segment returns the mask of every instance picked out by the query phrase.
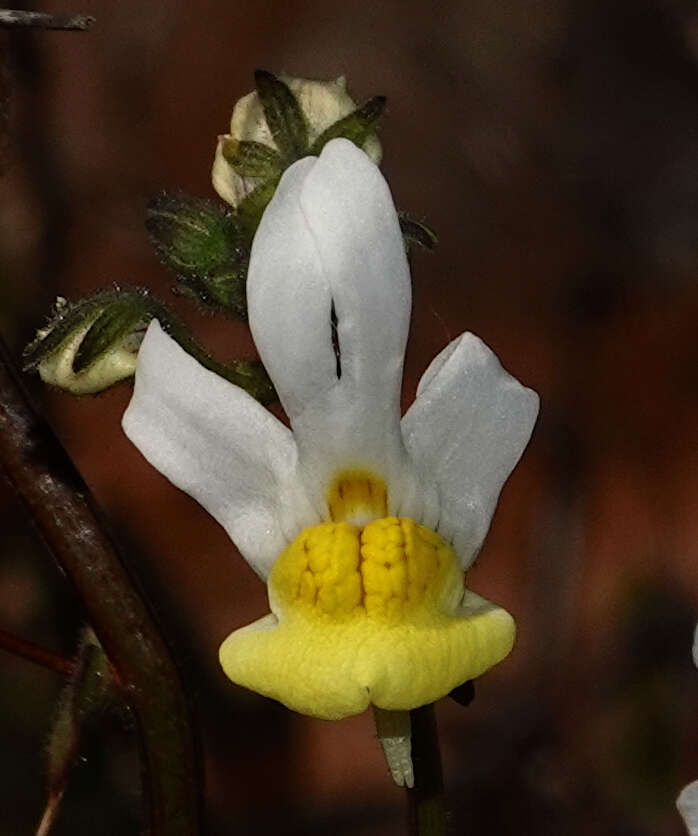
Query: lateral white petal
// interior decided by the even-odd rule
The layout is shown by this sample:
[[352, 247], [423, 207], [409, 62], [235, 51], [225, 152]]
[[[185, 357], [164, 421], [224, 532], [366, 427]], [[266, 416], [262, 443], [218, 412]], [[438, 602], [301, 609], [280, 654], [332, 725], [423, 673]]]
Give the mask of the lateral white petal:
[[679, 811], [684, 820], [685, 824], [690, 836], [698, 836], [698, 780], [684, 787], [677, 800], [676, 804]]
[[518, 461], [529, 440], [537, 416], [539, 399], [536, 393], [522, 385], [502, 368], [495, 354], [476, 336], [466, 333], [457, 338], [436, 357], [425, 373], [419, 385], [417, 399], [402, 419], [402, 431], [408, 451], [420, 470], [436, 480], [440, 498], [439, 533], [453, 543], [466, 568], [473, 562], [487, 532], [501, 488]]
[[[399, 224], [387, 184], [374, 163], [348, 140], [336, 139], [326, 145], [319, 159], [306, 158], [288, 169], [264, 215], [254, 241], [248, 276], [248, 301], [253, 337], [292, 423], [306, 488], [320, 514], [324, 512], [326, 487], [340, 468], [370, 468], [388, 482], [391, 509], [400, 506], [402, 489], [411, 478], [404, 468], [409, 467], [399, 430], [402, 365], [410, 312], [410, 279]], [[333, 335], [332, 310], [336, 314], [336, 330]]]
[[173, 483], [196, 499], [224, 528], [255, 571], [265, 579], [278, 555], [303, 527], [318, 521], [311, 511], [296, 474], [297, 450], [290, 431], [248, 394], [203, 367], [163, 332], [157, 321], [152, 321], [140, 349], [133, 397], [122, 419], [123, 430], [148, 461]]

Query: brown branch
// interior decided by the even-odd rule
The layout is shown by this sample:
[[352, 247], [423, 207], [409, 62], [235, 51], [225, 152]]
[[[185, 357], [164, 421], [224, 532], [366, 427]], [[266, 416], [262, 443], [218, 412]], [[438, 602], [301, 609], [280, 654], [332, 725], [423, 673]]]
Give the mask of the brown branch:
[[414, 771], [414, 787], [406, 790], [408, 809], [408, 836], [445, 836], [445, 817], [443, 777], [434, 706], [430, 704], [410, 711], [412, 738], [412, 755]]
[[69, 677], [76, 669], [76, 663], [71, 659], [52, 652], [4, 630], [0, 629], [0, 649], [16, 656], [32, 662], [40, 666]]
[[0, 9], [0, 27], [16, 27], [56, 30], [70, 30], [87, 31], [95, 21], [94, 17], [76, 13], [66, 13], [52, 14], [40, 12], [20, 10]]
[[24, 394], [3, 348], [0, 344], [0, 462], [16, 492], [24, 502], [36, 526], [85, 604], [87, 617], [104, 648], [133, 713], [141, 751], [142, 778], [151, 836], [197, 836], [200, 831], [200, 786], [197, 747], [188, 704], [173, 658], [151, 615], [123, 563], [84, 482], [48, 426], [35, 414]]

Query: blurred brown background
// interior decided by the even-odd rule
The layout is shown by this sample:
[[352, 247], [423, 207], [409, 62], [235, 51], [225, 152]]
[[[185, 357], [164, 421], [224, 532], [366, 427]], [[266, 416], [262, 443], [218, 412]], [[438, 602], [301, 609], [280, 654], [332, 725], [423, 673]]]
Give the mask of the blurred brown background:
[[[680, 786], [698, 775], [698, 676], [689, 656], [698, 611], [698, 282], [698, 7], [682, 0], [466, 0], [462, 2], [265, 2], [86, 0], [76, 9], [97, 17], [90, 33], [1, 33], [7, 126], [0, 199], [0, 328], [17, 356], [60, 293], [71, 298], [113, 283], [148, 285], [175, 308], [221, 358], [254, 355], [244, 324], [200, 316], [185, 300], [170, 298], [171, 277], [157, 264], [143, 226], [145, 201], [162, 188], [213, 197], [208, 177], [217, 134], [226, 130], [234, 101], [252, 88], [252, 71], [259, 67], [317, 79], [346, 74], [356, 100], [386, 93], [390, 106], [382, 128], [386, 172], [399, 207], [436, 228], [441, 241], [436, 253], [414, 257], [414, 317], [406, 368], [406, 403], [431, 357], [462, 330], [473, 330], [497, 351], [505, 367], [541, 394], [542, 412], [531, 446], [507, 487], [470, 585], [514, 612], [520, 629], [517, 648], [509, 659], [477, 684], [477, 699], [467, 710], [446, 699], [438, 705], [452, 833], [678, 836], [683, 830], [673, 805]], [[147, 466], [119, 431], [129, 384], [98, 398], [74, 399], [27, 382], [116, 527], [175, 646], [193, 693], [204, 742], [208, 834], [402, 834], [402, 793], [390, 785], [368, 715], [333, 724], [309, 720], [229, 684], [217, 667], [217, 646], [228, 632], [266, 612], [265, 590], [212, 519]], [[32, 834], [45, 799], [43, 749], [60, 683], [57, 676], [0, 653], [0, 830], [4, 836]], [[0, 488], [0, 626], [70, 654], [82, 619], [79, 606], [3, 484]], [[130, 738], [115, 723], [94, 741], [68, 792], [56, 835], [138, 833], [138, 774]]]

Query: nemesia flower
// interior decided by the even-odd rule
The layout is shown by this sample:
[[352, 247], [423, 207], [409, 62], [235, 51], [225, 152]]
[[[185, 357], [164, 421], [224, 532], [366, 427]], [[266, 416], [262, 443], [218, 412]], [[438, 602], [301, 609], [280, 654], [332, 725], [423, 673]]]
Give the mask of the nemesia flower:
[[[278, 150], [265, 117], [263, 106], [257, 91], [253, 91], [236, 102], [231, 119], [230, 132], [219, 136], [212, 171], [212, 184], [219, 196], [227, 203], [236, 206], [261, 182], [260, 178], [238, 175], [224, 157], [223, 148], [226, 140], [253, 141]], [[278, 78], [287, 85], [296, 98], [307, 124], [309, 142], [313, 142], [331, 125], [353, 112], [357, 105], [346, 90], [346, 79], [342, 76], [334, 80], [320, 81], [297, 78], [281, 73]], [[382, 151], [380, 142], [376, 134], [369, 134], [362, 148], [377, 164], [381, 161]]]
[[[694, 781], [683, 789], [678, 798], [676, 803], [679, 811], [684, 820], [685, 824], [690, 836], [698, 836], [698, 781]], [[693, 652], [693, 659], [694, 663], [698, 668], [698, 625], [694, 631]]]
[[140, 350], [133, 398], [122, 420], [126, 434], [157, 469], [200, 502], [226, 530], [246, 560], [268, 584], [270, 614], [230, 635], [220, 647], [220, 661], [229, 679], [306, 714], [332, 720], [364, 711], [370, 704], [389, 711], [404, 711], [433, 701], [502, 660], [512, 648], [515, 626], [510, 614], [464, 587], [464, 571], [472, 564], [485, 537], [502, 486], [526, 446], [537, 415], [538, 397], [504, 371], [493, 353], [474, 334], [461, 334], [434, 359], [420, 381], [415, 401], [401, 420], [400, 391], [411, 304], [410, 276], [398, 219], [386, 181], [369, 157], [346, 139], [329, 141], [318, 158], [307, 157], [288, 167], [263, 217], [252, 247], [247, 290], [251, 332], [291, 424], [289, 429], [243, 391], [201, 367], [152, 322]]

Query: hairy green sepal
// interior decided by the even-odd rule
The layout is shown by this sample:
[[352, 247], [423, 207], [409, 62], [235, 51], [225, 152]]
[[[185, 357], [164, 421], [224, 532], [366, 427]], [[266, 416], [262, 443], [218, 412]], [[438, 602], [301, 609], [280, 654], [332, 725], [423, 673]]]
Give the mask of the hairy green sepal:
[[341, 137], [349, 139], [360, 148], [364, 145], [369, 136], [376, 131], [377, 124], [385, 109], [387, 100], [385, 96], [376, 96], [343, 118], [335, 122], [319, 135], [310, 147], [308, 153], [312, 155], [319, 155], [323, 148], [330, 140]]
[[403, 213], [399, 213], [399, 222], [404, 241], [408, 249], [413, 245], [417, 245], [428, 250], [433, 250], [439, 242], [436, 233], [428, 226], [409, 217]]
[[306, 155], [308, 151], [308, 128], [306, 119], [295, 96], [286, 84], [269, 71], [257, 70], [254, 75], [257, 90], [264, 112], [266, 121], [272, 136], [286, 165], [288, 165]]
[[254, 141], [239, 141], [231, 137], [223, 140], [222, 149], [223, 156], [240, 176], [264, 178], [280, 175], [283, 168], [283, 162], [280, 153], [270, 146]]
[[248, 237], [234, 213], [208, 201], [177, 194], [164, 193], [151, 200], [147, 208], [146, 225], [152, 242], [163, 264], [175, 273], [182, 291], [210, 309], [244, 316], [246, 312], [245, 295], [245, 281], [249, 254]]

